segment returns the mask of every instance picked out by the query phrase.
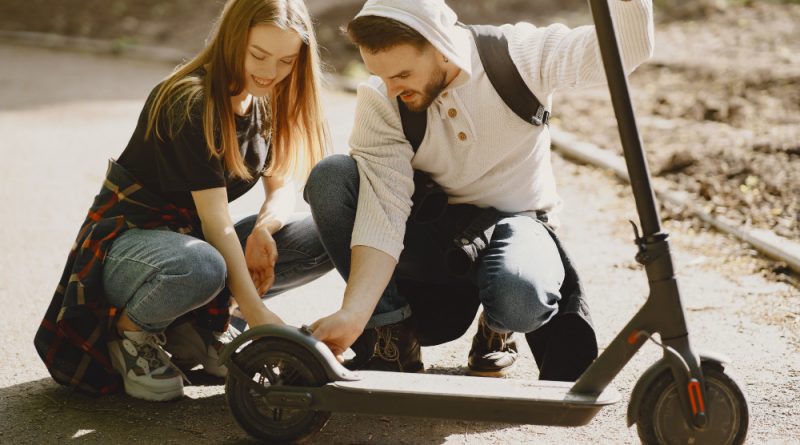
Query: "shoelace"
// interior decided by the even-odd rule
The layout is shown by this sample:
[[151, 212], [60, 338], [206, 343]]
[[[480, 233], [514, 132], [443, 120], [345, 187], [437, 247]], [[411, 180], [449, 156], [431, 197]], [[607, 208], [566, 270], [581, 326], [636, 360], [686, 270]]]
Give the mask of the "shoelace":
[[163, 347], [166, 343], [166, 335], [163, 333], [154, 334], [149, 332], [145, 337], [143, 343], [136, 345], [140, 355], [148, 362], [151, 372], [166, 367], [173, 369], [189, 384], [191, 384], [188, 378], [177, 366], [173, 364], [168, 355], [164, 352]]
[[[487, 349], [490, 350], [504, 351], [507, 347], [507, 341], [512, 337], [511, 333], [504, 334], [496, 332], [489, 328], [488, 325], [484, 324], [481, 327], [487, 340]], [[499, 347], [495, 348], [493, 346], [495, 342], [499, 342]]]
[[167, 365], [170, 361], [162, 351], [162, 347], [166, 342], [166, 336], [162, 333], [158, 334], [147, 334], [144, 338], [144, 342], [137, 345], [138, 354], [147, 361], [150, 369], [155, 370]]
[[386, 361], [395, 361], [399, 359], [399, 349], [396, 344], [396, 340], [391, 329], [385, 328], [377, 328], [377, 338], [374, 349], [374, 354], [378, 357]]

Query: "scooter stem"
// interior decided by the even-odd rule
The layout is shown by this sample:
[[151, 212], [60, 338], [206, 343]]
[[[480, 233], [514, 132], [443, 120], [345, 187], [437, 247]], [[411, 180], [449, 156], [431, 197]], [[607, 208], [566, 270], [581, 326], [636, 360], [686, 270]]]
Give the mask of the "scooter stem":
[[614, 27], [608, 3], [615, 0], [588, 0], [592, 12], [613, 106], [617, 121], [627, 167], [644, 237], [661, 232], [661, 224], [647, 164], [630, 96], [627, 78], [614, 31]]
[[[666, 233], [663, 233], [649, 171], [630, 96], [628, 83], [615, 33], [609, 2], [618, 0], [589, 0], [613, 106], [617, 121], [628, 172], [643, 234], [636, 240], [640, 250], [636, 259], [646, 267], [651, 291], [647, 306], [630, 322], [631, 327], [641, 321], [644, 327], [656, 327], [665, 344], [677, 352], [676, 357], [685, 362], [690, 371], [688, 376], [682, 366], [673, 367], [673, 374], [680, 387], [688, 387], [690, 393], [697, 384], [700, 399], [704, 399], [703, 378], [699, 357], [691, 348], [682, 304], [675, 277]], [[625, 363], [608, 364], [620, 358], [629, 358], [638, 348], [638, 343], [632, 348], [621, 347], [623, 332], [582, 376], [573, 389], [578, 391], [604, 388], [611, 376], [607, 371]], [[701, 428], [707, 423], [706, 411], [694, 412], [689, 410], [690, 400], [686, 392], [678, 391], [686, 419], [696, 427]], [[617, 357], [607, 358], [609, 350], [621, 352]], [[658, 309], [659, 317], [654, 317], [652, 307]]]

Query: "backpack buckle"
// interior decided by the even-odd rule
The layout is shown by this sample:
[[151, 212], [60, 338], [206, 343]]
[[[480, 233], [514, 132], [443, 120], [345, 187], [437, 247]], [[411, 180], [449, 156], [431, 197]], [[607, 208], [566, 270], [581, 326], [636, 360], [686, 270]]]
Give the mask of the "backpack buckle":
[[536, 126], [548, 125], [550, 117], [550, 112], [546, 110], [544, 106], [540, 105], [537, 110], [536, 115], [531, 117], [531, 122]]

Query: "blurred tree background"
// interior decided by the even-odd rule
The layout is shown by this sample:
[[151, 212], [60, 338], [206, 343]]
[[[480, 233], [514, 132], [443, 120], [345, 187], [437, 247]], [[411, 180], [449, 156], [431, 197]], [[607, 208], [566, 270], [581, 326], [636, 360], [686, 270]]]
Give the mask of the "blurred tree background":
[[[141, 44], [173, 47], [193, 53], [200, 49], [224, 3], [220, 0], [3, 0], [0, 4], [0, 31], [25, 31], [110, 40], [123, 44]], [[572, 24], [588, 23], [588, 8], [585, 0], [448, 0], [448, 4], [459, 14], [460, 20], [466, 23], [503, 23], [527, 21], [540, 25], [557, 21]], [[347, 22], [358, 10], [363, 2], [359, 0], [307, 0], [316, 22], [324, 59], [333, 69], [341, 71], [358, 58], [356, 52], [340, 34], [339, 27]], [[657, 19], [661, 21], [699, 19], [733, 5], [748, 5], [759, 2], [799, 3], [799, 0], [654, 0], [657, 8]]]

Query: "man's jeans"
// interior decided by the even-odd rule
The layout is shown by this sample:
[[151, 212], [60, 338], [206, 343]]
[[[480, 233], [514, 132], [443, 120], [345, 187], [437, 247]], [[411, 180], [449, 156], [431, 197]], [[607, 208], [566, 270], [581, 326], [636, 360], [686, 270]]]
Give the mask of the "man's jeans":
[[[207, 242], [194, 237], [165, 230], [152, 230], [130, 229], [114, 241], [104, 262], [103, 273], [104, 290], [110, 304], [119, 308], [126, 308], [128, 317], [143, 330], [156, 333], [161, 332], [178, 317], [209, 302], [221, 292], [229, 292], [226, 286], [226, 264], [221, 254]], [[295, 214], [283, 228], [273, 235], [278, 248], [278, 259], [275, 269], [275, 283], [263, 297], [268, 298], [309, 282], [331, 270], [332, 265], [321, 243], [313, 220], [308, 214]], [[238, 222], [235, 228], [243, 248], [257, 218], [253, 215]]]
[[[531, 332], [544, 324], [557, 313], [564, 270], [556, 245], [542, 223], [533, 217], [509, 214], [497, 223], [490, 243], [485, 249], [472, 273], [465, 277], [459, 277], [449, 272], [445, 266], [443, 246], [450, 245], [451, 239], [443, 239], [433, 224], [407, 224], [403, 250], [393, 277], [380, 299], [367, 328], [396, 323], [410, 316], [411, 311], [405, 297], [399, 294], [395, 280], [411, 280], [424, 283], [447, 284], [461, 284], [470, 283], [477, 286], [488, 324], [496, 332]], [[325, 159], [314, 168], [305, 188], [304, 195], [319, 226], [321, 239], [336, 268], [345, 280], [349, 276], [351, 254], [350, 245], [357, 207], [360, 180], [357, 165], [350, 156], [336, 155]]]

